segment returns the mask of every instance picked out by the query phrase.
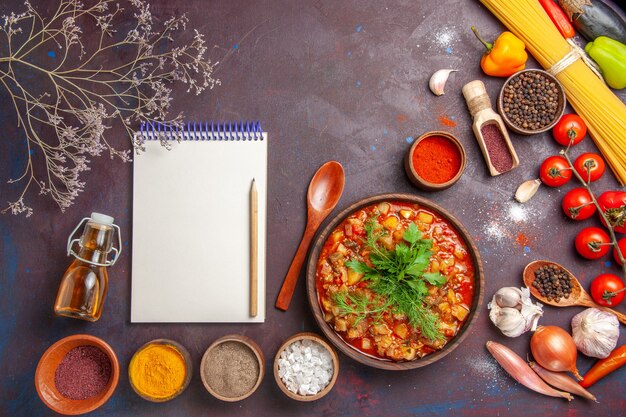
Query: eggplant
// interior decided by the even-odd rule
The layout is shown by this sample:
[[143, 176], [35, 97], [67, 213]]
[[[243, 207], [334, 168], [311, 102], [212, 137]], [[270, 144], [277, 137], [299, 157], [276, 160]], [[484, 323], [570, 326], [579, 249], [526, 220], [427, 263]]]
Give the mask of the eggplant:
[[[626, 23], [622, 17], [609, 6], [600, 0], [596, 0], [586, 1], [592, 5], [584, 4], [585, 2], [573, 0], [559, 0], [559, 3], [570, 18], [574, 27], [583, 37], [589, 41], [593, 41], [600, 36], [605, 36], [620, 42], [626, 44]], [[581, 9], [583, 13], [579, 13]]]

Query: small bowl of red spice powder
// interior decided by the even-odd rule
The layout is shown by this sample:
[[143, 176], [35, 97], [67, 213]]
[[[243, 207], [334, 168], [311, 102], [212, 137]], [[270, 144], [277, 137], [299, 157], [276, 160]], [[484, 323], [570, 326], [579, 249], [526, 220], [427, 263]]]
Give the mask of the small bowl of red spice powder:
[[407, 175], [413, 184], [419, 188], [428, 191], [436, 191], [448, 188], [458, 181], [465, 169], [466, 159], [465, 151], [459, 140], [452, 134], [442, 131], [431, 131], [420, 136], [415, 140], [405, 156], [404, 164]]
[[37, 392], [41, 400], [52, 410], [63, 415], [79, 415], [95, 410], [106, 402], [114, 392], [119, 378], [119, 365], [115, 352], [107, 343], [96, 337], [83, 334], [78, 334], [61, 339], [48, 348], [41, 358], [37, 367], [35, 375], [35, 383]]

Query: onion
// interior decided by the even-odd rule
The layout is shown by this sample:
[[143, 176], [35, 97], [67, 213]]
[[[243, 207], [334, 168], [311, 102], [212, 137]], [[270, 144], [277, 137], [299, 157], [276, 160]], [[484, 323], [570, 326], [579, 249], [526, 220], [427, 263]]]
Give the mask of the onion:
[[542, 394], [554, 397], [562, 397], [570, 401], [574, 398], [570, 393], [563, 391], [556, 390], [545, 383], [530, 367], [526, 362], [513, 351], [507, 347], [498, 343], [489, 340], [486, 344], [487, 349], [508, 374], [521, 384], [532, 390]]
[[595, 396], [589, 392], [573, 379], [565, 373], [549, 371], [534, 362], [530, 362], [529, 365], [543, 380], [554, 387], [569, 393], [575, 394], [594, 401], [598, 402]]
[[573, 339], [566, 331], [559, 327], [555, 326], [539, 326], [533, 335], [530, 342], [530, 346], [532, 354], [536, 361], [543, 367], [551, 371], [558, 372], [570, 371], [578, 380], [583, 380], [576, 367], [577, 349]]

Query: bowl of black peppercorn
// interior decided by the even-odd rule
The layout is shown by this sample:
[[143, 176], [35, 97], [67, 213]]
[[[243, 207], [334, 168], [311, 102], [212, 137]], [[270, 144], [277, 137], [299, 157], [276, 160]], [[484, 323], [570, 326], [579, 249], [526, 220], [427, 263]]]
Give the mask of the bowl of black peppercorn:
[[526, 69], [511, 75], [505, 82], [500, 92], [497, 104], [498, 110], [507, 126], [513, 131], [519, 134], [528, 135], [544, 132], [550, 129], [556, 124], [563, 114], [566, 106], [566, 97], [563, 87], [557, 79], [546, 71], [535, 69]]

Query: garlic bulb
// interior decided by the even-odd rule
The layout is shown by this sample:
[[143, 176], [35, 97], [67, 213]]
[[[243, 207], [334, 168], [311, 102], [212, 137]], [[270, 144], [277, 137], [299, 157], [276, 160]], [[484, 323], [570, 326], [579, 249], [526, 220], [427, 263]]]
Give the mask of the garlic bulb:
[[509, 337], [516, 337], [530, 330], [535, 330], [537, 323], [543, 312], [541, 303], [533, 304], [530, 298], [530, 291], [526, 288], [505, 287], [497, 290], [488, 306], [490, 312], [489, 316], [492, 322], [501, 330], [503, 334]]
[[492, 308], [490, 312], [489, 316], [492, 321], [501, 331], [505, 335], [509, 337], [517, 337], [524, 333], [526, 328], [526, 321], [518, 309], [507, 307], [501, 307], [499, 308]]
[[521, 305], [522, 294], [521, 290], [515, 287], [503, 287], [496, 292], [494, 296], [496, 303], [501, 307], [513, 307], [517, 308], [518, 305]]
[[429, 87], [433, 94], [439, 96], [444, 94], [444, 88], [448, 78], [451, 72], [455, 72], [459, 70], [451, 69], [442, 69], [435, 72], [431, 77], [429, 81]]
[[571, 322], [573, 339], [579, 351], [587, 356], [599, 358], [606, 358], [616, 346], [619, 336], [619, 322], [616, 316], [610, 313], [594, 308], [589, 308], [573, 317]]

